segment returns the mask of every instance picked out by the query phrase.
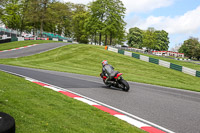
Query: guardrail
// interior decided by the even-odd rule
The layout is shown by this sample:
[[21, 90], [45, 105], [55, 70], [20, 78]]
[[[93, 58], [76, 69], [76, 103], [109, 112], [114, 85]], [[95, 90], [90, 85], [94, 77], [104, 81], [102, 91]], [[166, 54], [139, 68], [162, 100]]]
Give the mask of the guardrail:
[[141, 59], [140, 60], [152, 63], [157, 64], [164, 67], [179, 71], [184, 73], [187, 74], [198, 77], [200, 77], [200, 71], [199, 71], [189, 68], [175, 64], [165, 61], [159, 59], [155, 59], [150, 57], [138, 54], [137, 54], [130, 52], [115, 48], [111, 47], [108, 47], [107, 50], [110, 51], [121, 54], [132, 57], [137, 59]]
[[176, 60], [185, 61], [191, 61], [191, 59], [176, 58], [175, 57], [173, 58], [174, 57], [165, 56], [157, 55], [152, 53], [152, 51], [146, 52], [145, 51], [145, 50], [135, 48], [123, 47], [119, 47], [113, 46], [111, 47], [116, 48], [122, 50], [127, 50], [128, 51], [141, 53], [150, 55], [154, 55], [155, 56], [167, 58]]

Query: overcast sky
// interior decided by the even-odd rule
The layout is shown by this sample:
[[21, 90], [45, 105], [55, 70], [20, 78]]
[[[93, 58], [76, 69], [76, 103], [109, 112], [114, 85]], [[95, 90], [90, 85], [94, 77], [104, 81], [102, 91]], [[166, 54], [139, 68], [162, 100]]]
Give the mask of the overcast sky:
[[[164, 30], [168, 32], [169, 33], [170, 41], [170, 45], [169, 43], [170, 48], [174, 47], [174, 46], [179, 44], [190, 37], [195, 37], [200, 38], [200, 0], [122, 0], [123, 3], [127, 10], [126, 11], [126, 15], [125, 20], [127, 24], [126, 28], [128, 29], [134, 27], [138, 27], [141, 29], [145, 30], [149, 27], [153, 27], [157, 30]], [[78, 3], [87, 4], [93, 0], [63, 0], [61, 1], [67, 2]]]

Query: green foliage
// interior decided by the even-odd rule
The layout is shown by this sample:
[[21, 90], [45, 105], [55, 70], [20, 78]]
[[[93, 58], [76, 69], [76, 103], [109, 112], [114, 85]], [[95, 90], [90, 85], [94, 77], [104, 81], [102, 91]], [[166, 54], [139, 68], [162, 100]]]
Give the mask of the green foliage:
[[144, 32], [143, 46], [147, 48], [148, 49], [154, 49], [155, 47], [156, 42], [156, 38], [155, 29], [153, 28], [148, 28], [148, 30]]
[[190, 58], [191, 60], [191, 58], [195, 58], [199, 60], [200, 58], [200, 41], [199, 43], [198, 38], [195, 38], [191, 37], [191, 38], [185, 41], [184, 42], [182, 46], [180, 47], [179, 51], [180, 53], [184, 53], [184, 55]]
[[14, 29], [19, 29], [21, 24], [21, 20], [22, 22], [20, 15], [21, 11], [21, 7], [18, 0], [14, 0], [11, 2], [7, 3], [4, 10], [4, 14], [1, 15], [1, 19], [4, 24], [8, 27]]
[[149, 28], [145, 31], [142, 30], [136, 27], [132, 28], [130, 28], [129, 31], [128, 36], [127, 34], [128, 44], [129, 46], [139, 48], [146, 47], [147, 49], [156, 50], [168, 50], [169, 45], [168, 47], [169, 42], [168, 33], [166, 31], [162, 30], [163, 31], [156, 30], [153, 28]]
[[86, 30], [84, 25], [85, 25], [87, 18], [88, 20], [89, 14], [86, 10], [86, 6], [82, 4], [78, 4], [76, 5], [75, 6], [75, 10], [73, 12], [72, 24], [73, 26], [74, 36], [77, 40], [78, 42], [83, 43], [88, 43], [88, 38]]
[[87, 27], [91, 29], [93, 34], [98, 34], [99, 36], [99, 44], [103, 43], [102, 42], [102, 37], [104, 34], [105, 38], [105, 45], [107, 45], [107, 39], [109, 35], [109, 43], [112, 44], [113, 39], [117, 38], [118, 40], [115, 42], [120, 42], [123, 40], [124, 36], [125, 23], [123, 19], [124, 18], [125, 10], [123, 3], [119, 0], [109, 0], [111, 1], [105, 0], [97, 0], [93, 2], [91, 2], [89, 7], [89, 11], [91, 15], [86, 26]]
[[142, 30], [136, 27], [132, 28], [131, 29], [130, 27], [129, 32], [127, 36], [128, 41], [128, 45], [131, 47], [140, 48], [142, 48], [143, 40], [143, 36], [144, 34]]
[[44, 30], [50, 32], [56, 33], [60, 35], [63, 33], [65, 34], [65, 36], [71, 37], [72, 35], [72, 5], [73, 4], [69, 3], [53, 2], [55, 3], [50, 3], [49, 8], [48, 6], [47, 12], [50, 17], [49, 16], [50, 23], [46, 23], [44, 27]]
[[38, 29], [41, 33], [44, 31], [59, 34], [59, 35], [63, 34], [68, 37], [74, 38], [76, 40], [81, 43], [88, 43], [89, 39], [96, 42], [98, 38], [101, 45], [104, 40], [106, 45], [107, 43], [111, 44], [121, 43], [124, 41], [125, 25], [124, 19], [125, 9], [123, 3], [119, 0], [98, 0], [91, 2], [89, 6], [78, 4], [68, 3], [70, 2], [64, 3], [57, 0], [2, 0], [0, 3], [1, 4], [0, 9], [0, 20], [9, 28], [15, 29], [17, 30], [31, 32], [32, 30], [35, 34]]
[[169, 43], [168, 33], [166, 31], [162, 30], [163, 31], [155, 31], [156, 40], [156, 44], [154, 48], [154, 50], [155, 50], [164, 51], [162, 50], [167, 51], [169, 47], [168, 45]]

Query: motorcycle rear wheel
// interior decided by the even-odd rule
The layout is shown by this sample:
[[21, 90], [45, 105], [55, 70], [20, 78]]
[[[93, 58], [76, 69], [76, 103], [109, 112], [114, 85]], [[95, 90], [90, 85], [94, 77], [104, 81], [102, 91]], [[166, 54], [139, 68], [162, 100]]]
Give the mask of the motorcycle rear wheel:
[[122, 79], [120, 81], [121, 86], [122, 84], [122, 89], [127, 92], [128, 92], [130, 87], [129, 86], [128, 82], [126, 80]]

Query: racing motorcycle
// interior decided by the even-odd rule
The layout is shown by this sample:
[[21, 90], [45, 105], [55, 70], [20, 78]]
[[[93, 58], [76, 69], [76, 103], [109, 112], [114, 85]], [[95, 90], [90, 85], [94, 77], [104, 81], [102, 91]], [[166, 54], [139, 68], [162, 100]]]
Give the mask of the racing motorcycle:
[[123, 74], [118, 72], [118, 71], [113, 71], [110, 76], [111, 76], [111, 80], [110, 80], [106, 82], [104, 81], [106, 80], [108, 76], [103, 74], [104, 73], [100, 73], [100, 77], [102, 78], [104, 83], [107, 87], [111, 87], [111, 86], [115, 87], [120, 88], [124, 91], [128, 92], [130, 87], [129, 86], [128, 82], [127, 81], [123, 79], [122, 75]]

